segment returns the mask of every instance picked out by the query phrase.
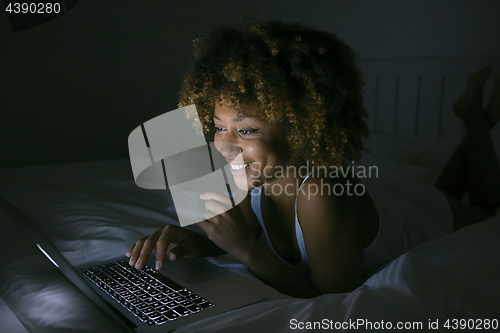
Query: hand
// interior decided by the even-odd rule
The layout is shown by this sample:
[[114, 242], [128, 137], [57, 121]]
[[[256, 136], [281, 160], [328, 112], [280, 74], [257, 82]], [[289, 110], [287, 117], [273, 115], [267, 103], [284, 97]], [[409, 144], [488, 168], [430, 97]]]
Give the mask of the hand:
[[156, 270], [162, 269], [166, 255], [168, 255], [170, 260], [172, 261], [182, 257], [195, 257], [212, 255], [215, 249], [213, 243], [200, 234], [175, 225], [166, 225], [168, 226], [158, 228], [154, 233], [139, 240], [134, 244], [130, 248], [126, 254], [130, 259], [129, 264], [139, 269], [144, 266], [154, 248], [156, 251]]
[[244, 216], [239, 206], [233, 208], [229, 197], [219, 192], [204, 192], [200, 197], [202, 200], [206, 200], [205, 206], [206, 210], [202, 215], [205, 220], [198, 218], [198, 226], [206, 232], [209, 239], [215, 243], [218, 247], [235, 256], [240, 259], [246, 254], [252, 244], [257, 241], [251, 234]]

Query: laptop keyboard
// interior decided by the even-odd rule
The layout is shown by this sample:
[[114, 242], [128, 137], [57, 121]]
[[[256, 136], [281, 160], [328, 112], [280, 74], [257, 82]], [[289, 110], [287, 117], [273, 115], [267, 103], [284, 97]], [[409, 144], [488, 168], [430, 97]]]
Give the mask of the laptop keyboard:
[[140, 320], [151, 326], [160, 325], [172, 320], [191, 315], [215, 305], [200, 296], [147, 266], [142, 269], [136, 269], [123, 260], [115, 263], [97, 266], [81, 270], [85, 275], [99, 287]]

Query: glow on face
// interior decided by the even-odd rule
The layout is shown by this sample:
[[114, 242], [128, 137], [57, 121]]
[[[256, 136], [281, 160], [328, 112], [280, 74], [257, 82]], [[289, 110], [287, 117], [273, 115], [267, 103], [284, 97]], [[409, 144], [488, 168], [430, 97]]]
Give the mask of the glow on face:
[[[271, 181], [276, 173], [276, 166], [284, 167], [286, 162], [283, 141], [279, 127], [271, 125], [260, 119], [247, 115], [242, 115], [235, 109], [224, 104], [216, 103], [214, 111], [215, 139], [214, 139], [216, 148], [224, 156], [231, 166], [231, 172], [238, 187], [245, 191]], [[255, 109], [248, 108], [250, 114], [255, 114]]]

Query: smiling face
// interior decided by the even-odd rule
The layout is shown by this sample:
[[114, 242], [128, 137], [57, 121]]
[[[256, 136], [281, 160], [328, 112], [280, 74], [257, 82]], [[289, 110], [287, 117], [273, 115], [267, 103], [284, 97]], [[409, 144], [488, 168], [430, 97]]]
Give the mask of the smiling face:
[[273, 181], [278, 170], [277, 167], [285, 168], [286, 164], [285, 147], [279, 126], [271, 125], [260, 119], [250, 116], [250, 114], [255, 114], [256, 109], [248, 108], [248, 115], [241, 116], [237, 110], [224, 104], [221, 105], [217, 102], [215, 106], [214, 114], [215, 136], [214, 140], [216, 148], [226, 159], [231, 165], [231, 171], [237, 187], [245, 191]]

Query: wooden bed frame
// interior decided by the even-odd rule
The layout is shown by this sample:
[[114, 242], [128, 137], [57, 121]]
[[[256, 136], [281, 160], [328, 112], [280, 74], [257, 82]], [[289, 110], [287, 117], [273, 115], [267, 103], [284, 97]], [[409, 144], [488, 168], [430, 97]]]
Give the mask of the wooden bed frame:
[[453, 102], [459, 97], [466, 87], [467, 75], [479, 69], [489, 65], [493, 66], [493, 72], [486, 85], [485, 90], [484, 106], [488, 103], [495, 81], [500, 83], [500, 57], [455, 57], [431, 58], [377, 59], [360, 61], [360, 67], [363, 71], [365, 76], [365, 105], [370, 114], [368, 122], [370, 129], [375, 132], [381, 132], [387, 134], [400, 134], [410, 136], [419, 136], [457, 139], [463, 136], [465, 132], [461, 122], [451, 111]]

